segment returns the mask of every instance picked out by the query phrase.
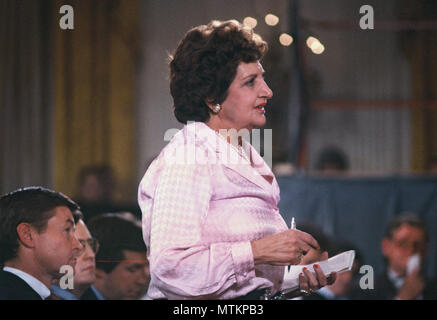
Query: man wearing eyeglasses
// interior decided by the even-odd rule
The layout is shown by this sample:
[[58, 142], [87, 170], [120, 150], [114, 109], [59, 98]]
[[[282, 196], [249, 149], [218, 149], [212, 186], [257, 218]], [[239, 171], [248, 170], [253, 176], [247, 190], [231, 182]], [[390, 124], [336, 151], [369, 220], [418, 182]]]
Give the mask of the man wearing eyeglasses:
[[404, 214], [394, 218], [387, 226], [385, 235], [381, 245], [382, 251], [387, 263], [387, 268], [374, 282], [374, 289], [358, 290], [355, 292], [359, 295], [353, 298], [362, 299], [389, 300], [395, 299], [400, 300], [437, 299], [437, 283], [427, 278], [424, 273], [423, 266], [427, 254], [428, 242], [428, 234], [424, 223], [419, 217], [413, 214]]
[[101, 293], [106, 300], [136, 300], [142, 298], [145, 294], [148, 287], [149, 279], [149, 263], [147, 257], [147, 248], [143, 240], [141, 226], [140, 222], [133, 216], [120, 213], [108, 213], [95, 216], [87, 222], [90, 232], [99, 240], [100, 248], [96, 258], [96, 281], [94, 284], [95, 288]]
[[103, 297], [92, 285], [96, 278], [96, 266], [95, 257], [99, 247], [98, 241], [92, 237], [88, 229], [83, 220], [79, 220], [76, 225], [76, 229], [75, 234], [82, 246], [74, 269], [74, 285], [73, 289], [62, 289], [58, 283], [52, 285], [51, 290], [54, 295], [60, 299], [65, 300], [104, 300]]

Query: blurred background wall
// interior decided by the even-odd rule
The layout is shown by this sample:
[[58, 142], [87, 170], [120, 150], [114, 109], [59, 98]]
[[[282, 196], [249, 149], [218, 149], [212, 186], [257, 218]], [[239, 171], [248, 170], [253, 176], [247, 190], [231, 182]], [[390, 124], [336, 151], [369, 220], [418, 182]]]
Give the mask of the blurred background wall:
[[56, 188], [72, 195], [76, 192], [77, 177], [82, 167], [89, 165], [109, 165], [113, 170], [118, 184], [114, 196], [118, 200], [131, 201], [135, 199], [136, 188], [135, 183], [136, 152], [135, 125], [136, 114], [135, 95], [136, 75], [140, 58], [139, 1], [85, 1], [81, 0], [69, 1], [56, 0], [53, 4], [54, 16], [61, 16], [57, 12], [62, 5], [67, 3], [75, 9], [75, 30], [61, 30], [55, 22], [54, 27], [55, 76], [54, 83], [55, 90], [54, 94], [55, 116], [54, 128], [55, 132], [55, 150], [54, 183]]
[[20, 186], [39, 184], [53, 186], [54, 168], [54, 137], [53, 124], [54, 120], [53, 89], [54, 68], [53, 61], [53, 29], [50, 21], [52, 7], [50, 1], [0, 1], [0, 193], [11, 191]]
[[[273, 162], [284, 161], [290, 152], [290, 123], [287, 119], [295, 106], [290, 105], [293, 65], [293, 46], [300, 46], [304, 82], [307, 93], [307, 116], [304, 122], [297, 166], [299, 170], [314, 170], [317, 157], [324, 146], [336, 146], [344, 150], [353, 172], [376, 173], [420, 173], [430, 169], [437, 162], [435, 80], [436, 61], [431, 58], [436, 50], [434, 21], [436, 6], [434, 1], [367, 1], [375, 10], [375, 30], [361, 30], [358, 26], [362, 2], [357, 0], [301, 0], [299, 10], [300, 40], [289, 47], [280, 46], [278, 39], [279, 33], [290, 32], [290, 1], [241, 0], [237, 1], [107, 0], [96, 1], [76, 0], [49, 0], [43, 1], [1, 0], [0, 74], [1, 80], [1, 141], [0, 192], [6, 192], [23, 185], [40, 184], [52, 187], [71, 195], [76, 193], [78, 173], [84, 166], [102, 164], [112, 167], [117, 180], [115, 198], [121, 201], [135, 201], [137, 185], [147, 166], [165, 145], [164, 134], [169, 128], [181, 128], [172, 115], [172, 102], [168, 86], [168, 56], [174, 49], [178, 41], [189, 28], [214, 19], [243, 19], [249, 15], [259, 21], [255, 29], [270, 43], [270, 51], [265, 60], [266, 78], [275, 93], [267, 111], [268, 127], [273, 129]], [[66, 3], [74, 8], [74, 30], [61, 30], [59, 26], [59, 8]], [[323, 54], [313, 54], [305, 44], [307, 36], [317, 37], [325, 47]], [[263, 21], [267, 12], [279, 16], [279, 24], [271, 28]]]
[[[1, 0], [1, 7], [1, 91], [1, 193], [10, 191], [20, 186], [41, 185], [57, 189], [71, 196], [76, 196], [77, 177], [82, 167], [89, 165], [108, 165], [112, 167], [118, 182], [116, 196], [118, 200], [130, 201], [135, 198], [136, 183], [135, 109], [135, 94], [136, 72], [139, 56], [138, 1], [73, 1], [49, 0], [45, 1]], [[70, 4], [74, 10], [74, 30], [61, 30], [59, 23], [61, 16], [59, 10], [63, 4]]]
[[350, 169], [361, 171], [397, 172], [401, 171], [408, 172], [411, 168], [411, 121], [410, 110], [399, 105], [395, 101], [411, 99], [410, 71], [407, 57], [399, 45], [400, 32], [393, 30], [378, 30], [380, 21], [396, 21], [398, 13], [396, 1], [365, 2], [374, 6], [376, 30], [367, 32], [344, 23], [349, 20], [358, 20], [361, 14], [355, 9], [362, 5], [363, 1], [332, 1], [318, 2], [314, 5], [313, 1], [302, 1], [302, 14], [312, 21], [323, 21], [338, 22], [327, 27], [311, 23], [308, 29], [326, 44], [326, 52], [320, 55], [306, 54], [309, 74], [308, 83], [313, 108], [309, 114], [308, 135], [308, 159], [310, 167], [314, 168], [317, 153], [326, 145], [332, 145], [342, 148], [350, 160]]

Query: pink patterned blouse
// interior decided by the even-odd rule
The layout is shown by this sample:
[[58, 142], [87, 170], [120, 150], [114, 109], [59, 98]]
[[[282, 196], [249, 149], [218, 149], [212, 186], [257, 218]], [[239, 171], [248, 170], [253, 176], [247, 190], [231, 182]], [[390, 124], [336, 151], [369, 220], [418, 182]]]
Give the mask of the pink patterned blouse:
[[288, 229], [278, 210], [279, 189], [276, 179], [268, 166], [252, 146], [245, 142], [245, 146], [252, 151], [252, 165], [232, 146], [217, 133], [202, 122], [194, 122], [185, 126], [173, 138], [149, 167], [139, 186], [138, 200], [142, 211], [143, 237], [148, 249], [148, 256], [150, 263], [151, 278], [148, 295], [152, 299], [164, 298], [173, 299], [229, 299], [239, 297], [257, 289], [270, 288], [273, 293], [280, 289], [284, 273], [284, 267], [267, 265], [254, 265], [250, 242]]

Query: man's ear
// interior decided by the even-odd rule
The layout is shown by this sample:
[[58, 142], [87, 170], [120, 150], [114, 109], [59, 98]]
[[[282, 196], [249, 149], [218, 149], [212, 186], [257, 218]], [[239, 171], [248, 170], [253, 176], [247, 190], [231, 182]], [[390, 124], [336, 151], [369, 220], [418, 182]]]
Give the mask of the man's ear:
[[210, 110], [210, 111], [214, 113], [214, 106], [217, 104], [213, 104], [213, 100], [211, 99], [207, 99], [206, 98], [205, 103], [208, 107]]
[[391, 240], [388, 238], [384, 238], [381, 243], [381, 248], [382, 252], [385, 257], [388, 257], [389, 253], [390, 253], [392, 248], [391, 247]]
[[34, 243], [36, 230], [28, 223], [24, 222], [18, 225], [16, 229], [18, 237], [18, 239], [21, 243], [24, 246], [30, 248], [34, 247]]

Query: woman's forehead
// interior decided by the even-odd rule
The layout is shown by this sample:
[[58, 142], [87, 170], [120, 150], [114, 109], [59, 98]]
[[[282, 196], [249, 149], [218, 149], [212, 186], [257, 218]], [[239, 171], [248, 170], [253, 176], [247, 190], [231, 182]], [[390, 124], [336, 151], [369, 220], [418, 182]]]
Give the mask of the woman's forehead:
[[251, 63], [240, 62], [237, 69], [237, 73], [236, 77], [242, 79], [255, 74], [260, 74], [264, 73], [264, 69], [259, 61], [255, 62], [249, 62]]

